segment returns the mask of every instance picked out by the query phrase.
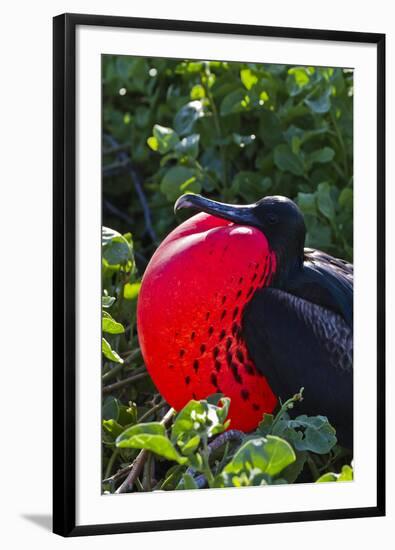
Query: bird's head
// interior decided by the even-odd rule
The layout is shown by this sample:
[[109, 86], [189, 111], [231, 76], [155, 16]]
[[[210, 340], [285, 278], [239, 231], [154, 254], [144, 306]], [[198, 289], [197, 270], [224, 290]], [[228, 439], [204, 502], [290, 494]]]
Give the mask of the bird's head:
[[303, 261], [306, 229], [303, 216], [297, 205], [290, 199], [280, 196], [271, 196], [265, 197], [252, 204], [246, 205], [238, 205], [221, 203], [195, 194], [183, 194], [175, 204], [175, 211], [184, 208], [194, 208], [220, 218], [225, 219], [239, 225], [252, 226], [262, 231], [267, 239], [271, 248], [276, 254], [278, 261], [278, 279], [288, 275], [289, 271], [302, 265]]

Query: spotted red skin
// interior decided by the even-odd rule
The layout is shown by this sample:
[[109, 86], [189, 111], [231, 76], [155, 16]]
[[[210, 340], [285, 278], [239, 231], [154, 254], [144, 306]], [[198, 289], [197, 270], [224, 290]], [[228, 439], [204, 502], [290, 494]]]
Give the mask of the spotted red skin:
[[266, 380], [256, 369], [249, 356], [241, 331], [242, 310], [257, 289], [269, 283], [276, 266], [275, 256], [262, 232], [252, 227], [240, 226], [204, 213], [192, 217], [171, 232], [155, 252], [145, 272], [139, 295], [137, 317], [139, 339], [146, 366], [158, 390], [171, 406], [179, 410], [191, 399], [202, 399], [211, 394], [220, 392], [231, 398], [229, 417], [231, 421], [230, 427], [248, 432], [256, 428], [264, 412], [272, 412], [277, 401]]

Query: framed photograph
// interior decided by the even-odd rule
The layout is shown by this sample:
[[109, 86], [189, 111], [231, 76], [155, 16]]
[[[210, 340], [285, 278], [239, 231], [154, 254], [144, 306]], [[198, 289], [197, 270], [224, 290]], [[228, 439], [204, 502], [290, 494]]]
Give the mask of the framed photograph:
[[385, 36], [381, 34], [71, 14], [54, 17], [54, 479], [54, 533], [70, 536], [378, 516], [385, 514], [385, 332], [384, 328], [385, 248], [384, 192], [385, 134]]

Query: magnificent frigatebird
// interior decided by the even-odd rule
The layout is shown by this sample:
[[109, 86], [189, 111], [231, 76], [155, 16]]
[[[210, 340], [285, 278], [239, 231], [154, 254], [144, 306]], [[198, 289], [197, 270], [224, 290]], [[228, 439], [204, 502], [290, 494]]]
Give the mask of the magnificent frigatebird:
[[138, 330], [143, 356], [154, 382], [167, 401], [178, 410], [191, 398], [200, 399], [219, 391], [231, 398], [231, 427], [249, 431], [255, 428], [265, 412], [272, 412], [278, 399], [285, 400], [304, 386], [304, 400], [298, 407], [298, 412], [313, 415], [326, 415], [336, 429], [339, 442], [348, 448], [352, 448], [353, 432], [353, 265], [320, 251], [304, 248], [306, 231], [303, 215], [295, 203], [284, 197], [266, 197], [253, 204], [243, 206], [220, 203], [195, 194], [185, 194], [176, 201], [175, 209], [194, 208], [201, 211], [171, 232], [154, 254], [144, 275], [138, 303]]

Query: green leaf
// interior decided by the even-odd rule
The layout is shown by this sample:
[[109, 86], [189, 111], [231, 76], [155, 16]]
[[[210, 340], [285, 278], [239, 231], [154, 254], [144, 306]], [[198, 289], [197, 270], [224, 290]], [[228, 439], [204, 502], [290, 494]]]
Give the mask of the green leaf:
[[118, 421], [123, 427], [133, 425], [137, 423], [137, 407], [135, 403], [130, 403], [130, 406], [121, 405], [119, 409], [119, 414]]
[[217, 476], [214, 482], [214, 487], [238, 487], [257, 486], [277, 484], [281, 480], [276, 480], [267, 474], [260, 471], [260, 470], [256, 468], [248, 471], [242, 471], [237, 474], [223, 471], [219, 476]]
[[120, 448], [129, 448], [146, 449], [168, 460], [172, 460], [182, 464], [186, 463], [189, 460], [178, 453], [169, 439], [167, 438], [164, 426], [156, 422], [140, 424], [131, 427], [122, 432], [116, 439], [116, 446]]
[[350, 188], [344, 188], [341, 192], [338, 199], [339, 206], [342, 208], [352, 211], [353, 205], [353, 190]]
[[123, 291], [123, 295], [126, 300], [133, 300], [137, 298], [141, 287], [141, 282], [137, 282], [135, 283], [125, 283]]
[[112, 438], [112, 439], [116, 439], [122, 432], [124, 428], [117, 421], [113, 419], [108, 419], [110, 420], [103, 420], [102, 425], [105, 432], [109, 434]]
[[307, 457], [307, 452], [301, 451], [296, 452], [296, 460], [291, 464], [284, 469], [281, 473], [281, 478], [285, 480], [288, 483], [293, 483], [296, 481], [303, 470]]
[[314, 113], [319, 114], [323, 114], [329, 112], [331, 106], [331, 102], [330, 98], [331, 92], [330, 88], [326, 88], [321, 95], [315, 95], [313, 99], [305, 98], [304, 102]]
[[315, 151], [309, 155], [309, 159], [311, 163], [326, 163], [332, 161], [335, 155], [335, 151], [331, 148], [329, 147], [325, 147], [321, 149], [316, 151]]
[[112, 396], [108, 396], [105, 400], [103, 405], [102, 412], [102, 418], [105, 420], [109, 420], [111, 419], [118, 420], [120, 407], [119, 408], [119, 403], [117, 399]]
[[198, 489], [198, 486], [193, 478], [190, 474], [185, 473], [182, 477], [182, 488], [186, 490], [189, 490]]
[[284, 172], [291, 172], [292, 174], [302, 176], [304, 173], [304, 165], [303, 161], [301, 157], [294, 154], [291, 149], [287, 144], [281, 144], [276, 146], [274, 150], [274, 162], [279, 169]]
[[264, 413], [263, 418], [263, 419], [259, 424], [257, 430], [258, 433], [266, 437], [270, 432], [274, 420], [274, 416], [272, 414]]
[[258, 78], [251, 70], [247, 68], [248, 69], [242, 69], [240, 72], [240, 77], [242, 82], [245, 87], [249, 90], [258, 82]]
[[331, 188], [329, 183], [326, 182], [318, 184], [317, 193], [316, 191], [318, 208], [323, 215], [331, 221], [334, 221], [335, 217], [335, 204], [332, 198], [331, 193]]
[[125, 330], [122, 324], [114, 320], [107, 312], [103, 311], [102, 322], [102, 331], [107, 333], [114, 334], [121, 334], [125, 332]]
[[231, 92], [225, 96], [221, 103], [220, 110], [221, 116], [226, 116], [231, 114], [236, 113], [242, 112], [246, 110], [249, 104], [250, 100], [244, 89], [239, 88]]
[[268, 435], [267, 438], [267, 442], [265, 445], [265, 452], [269, 458], [266, 467], [265, 472], [272, 476], [279, 474], [286, 467], [294, 462], [296, 458], [295, 454], [291, 446], [284, 440], [278, 437]]
[[306, 245], [308, 247], [321, 249], [325, 249], [327, 247], [331, 244], [331, 228], [325, 225], [318, 220], [316, 216], [305, 214], [305, 219], [307, 228]]
[[304, 214], [311, 214], [315, 215], [317, 212], [316, 198], [314, 193], [305, 193], [299, 192], [296, 201], [299, 207]]
[[153, 136], [147, 140], [148, 145], [154, 150], [162, 154], [165, 154], [172, 150], [177, 144], [179, 140], [177, 133], [171, 128], [166, 127], [156, 124], [153, 128]]
[[180, 194], [187, 192], [199, 193], [201, 189], [201, 185], [197, 178], [195, 170], [181, 166], [176, 166], [169, 169], [166, 173], [161, 182], [160, 187], [161, 192], [166, 196], [168, 200], [172, 202], [177, 199]]
[[144, 423], [137, 424], [124, 430], [122, 434], [119, 438], [117, 442], [118, 443], [129, 440], [133, 436], [142, 434], [161, 435], [166, 436], [166, 430], [164, 426], [159, 422], [148, 422]]
[[272, 477], [277, 475], [285, 468], [296, 460], [296, 456], [294, 451], [289, 443], [280, 437], [270, 435], [266, 437], [260, 437], [248, 440], [240, 447], [229, 464], [224, 468], [224, 472], [238, 474], [242, 472], [249, 472], [252, 470], [257, 470], [261, 473], [265, 473]]
[[154, 151], [158, 151], [159, 149], [159, 143], [157, 139], [153, 136], [151, 136], [147, 139], [147, 143], [150, 148]]
[[102, 306], [103, 308], [107, 308], [111, 307], [114, 303], [116, 299], [115, 297], [105, 295], [103, 296], [102, 297]]
[[194, 86], [193, 86], [191, 90], [190, 95], [191, 100], [198, 100], [202, 99], [206, 96], [204, 87], [202, 85], [198, 84]]
[[112, 239], [112, 241], [104, 248], [103, 253], [103, 258], [111, 265], [125, 264], [130, 258], [130, 252], [129, 245], [125, 239], [121, 236]]
[[231, 188], [234, 193], [239, 195], [248, 202], [254, 202], [257, 198], [261, 198], [267, 193], [273, 183], [269, 177], [263, 177], [259, 172], [241, 171], [235, 175], [232, 181]]
[[309, 85], [310, 81], [310, 75], [307, 67], [293, 67], [288, 70], [288, 76], [286, 81], [287, 89], [291, 97], [298, 95], [305, 88]]
[[337, 475], [333, 473], [330, 473], [328, 472], [319, 477], [316, 481], [316, 483], [329, 482], [336, 482], [337, 480]]
[[185, 467], [181, 465], [177, 464], [171, 467], [166, 473], [165, 478], [163, 482], [160, 487], [160, 490], [170, 490], [181, 489], [184, 487], [178, 485], [182, 477]]
[[133, 260], [132, 246], [124, 236], [113, 230], [106, 227], [102, 227], [102, 257], [106, 260], [109, 265], [117, 265], [126, 263], [129, 260]]
[[124, 361], [123, 360], [118, 354], [115, 350], [113, 350], [108, 342], [105, 338], [102, 338], [102, 352], [105, 357], [111, 361], [119, 363], [123, 363]]
[[349, 481], [353, 481], [353, 469], [351, 466], [345, 465], [342, 468], [341, 472], [338, 479], [339, 482]]
[[116, 237], [120, 237], [121, 235], [120, 233], [110, 228], [103, 226], [102, 227], [102, 246], [105, 246], [110, 243], [112, 239]]
[[185, 433], [188, 439], [198, 435], [201, 437], [211, 437], [219, 433], [223, 432], [226, 428], [225, 422], [227, 417], [230, 401], [228, 398], [221, 398], [218, 406], [209, 403], [205, 400], [198, 401], [192, 400], [177, 414], [172, 428], [171, 437], [172, 441], [176, 441], [182, 438], [183, 444], [186, 445]]
[[338, 482], [353, 481], [353, 468], [347, 465], [343, 465], [342, 469], [340, 474], [329, 472], [324, 474], [316, 480], [316, 483], [329, 482]]
[[174, 120], [174, 126], [179, 135], [183, 136], [192, 132], [196, 121], [200, 118], [204, 116], [204, 111], [202, 102], [198, 100], [194, 100], [183, 106], [177, 113]]
[[201, 62], [195, 61], [191, 61], [186, 64], [187, 71], [191, 73], [198, 73], [202, 71], [203, 69], [203, 63]]
[[281, 434], [288, 439], [288, 438], [297, 450], [302, 451], [311, 451], [320, 454], [326, 454], [334, 447], [337, 442], [336, 433], [335, 429], [330, 425], [327, 418], [322, 416], [309, 417], [305, 415], [300, 415], [296, 419], [288, 421], [288, 428]]
[[198, 155], [199, 151], [199, 146], [200, 134], [191, 134], [180, 141], [175, 147], [175, 151], [178, 156], [188, 156], [194, 159], [196, 159]]
[[199, 445], [201, 440], [199, 435], [196, 435], [187, 440], [187, 441], [184, 445], [180, 438], [177, 442], [180, 447], [182, 452], [184, 455], [188, 455], [194, 452], [195, 452]]
[[259, 119], [259, 126], [258, 133], [261, 138], [266, 146], [273, 147], [282, 142], [283, 140], [283, 133], [280, 120], [277, 114], [265, 109], [261, 113]]

